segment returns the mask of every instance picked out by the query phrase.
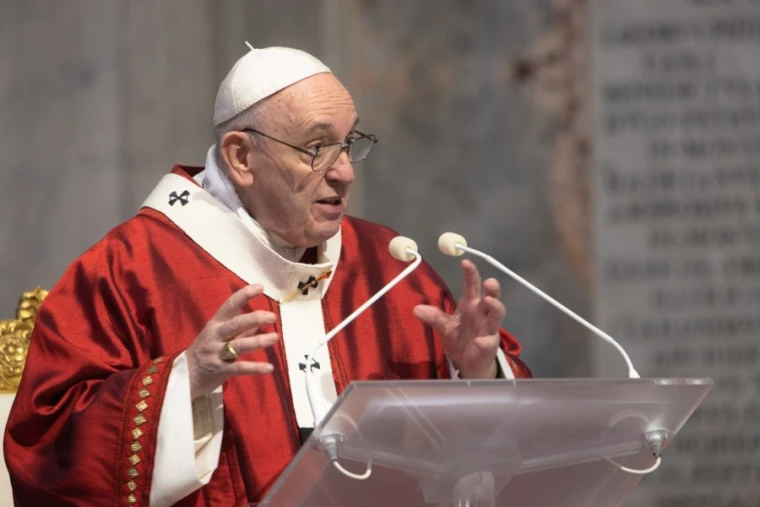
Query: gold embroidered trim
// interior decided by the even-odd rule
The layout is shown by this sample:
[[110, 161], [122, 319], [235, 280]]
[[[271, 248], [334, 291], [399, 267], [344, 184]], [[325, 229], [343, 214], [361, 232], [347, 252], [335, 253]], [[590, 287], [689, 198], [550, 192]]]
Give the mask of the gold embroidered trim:
[[[138, 395], [142, 399], [134, 405], [139, 413], [132, 419], [136, 427], [130, 431], [134, 439], [130, 445], [130, 449], [133, 453], [127, 458], [132, 467], [127, 469], [127, 475], [132, 479], [136, 478], [139, 474], [136, 466], [143, 461], [138, 454], [143, 448], [137, 440], [145, 434], [139, 427], [148, 422], [148, 418], [142, 413], [150, 407], [145, 399], [149, 397], [152, 393], [146, 388], [155, 382], [151, 375], [158, 373], [159, 369], [156, 365], [164, 361], [163, 356], [153, 360], [153, 364], [147, 367], [145, 371], [146, 375], [141, 380], [143, 388], [138, 391]], [[137, 481], [130, 480], [126, 484], [130, 492], [134, 492], [138, 487]], [[127, 500], [130, 505], [138, 503], [137, 496], [132, 493], [127, 495]]]

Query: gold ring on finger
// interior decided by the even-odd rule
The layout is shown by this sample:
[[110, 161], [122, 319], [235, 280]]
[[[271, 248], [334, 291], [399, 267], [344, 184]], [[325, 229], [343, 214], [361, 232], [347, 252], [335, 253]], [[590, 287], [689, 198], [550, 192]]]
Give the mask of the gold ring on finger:
[[228, 362], [233, 362], [237, 360], [239, 356], [238, 352], [237, 352], [230, 341], [225, 343], [220, 352], [220, 357], [223, 361]]

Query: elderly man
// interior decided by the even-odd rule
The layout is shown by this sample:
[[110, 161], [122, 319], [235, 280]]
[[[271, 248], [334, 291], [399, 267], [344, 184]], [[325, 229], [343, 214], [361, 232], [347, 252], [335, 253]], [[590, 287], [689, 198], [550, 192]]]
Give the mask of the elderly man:
[[499, 374], [530, 375], [518, 358], [519, 344], [499, 327], [505, 313], [495, 279], [482, 283], [474, 265], [465, 261], [463, 297], [456, 305], [442, 281], [425, 264], [344, 330], [307, 365], [303, 360], [321, 338], [406, 266], [389, 255], [387, 245], [396, 233], [378, 225], [344, 215], [354, 175], [353, 165], [368, 156], [377, 139], [361, 130], [352, 97], [325, 65], [306, 53], [282, 47], [251, 51], [237, 62], [220, 87], [215, 107], [216, 144], [209, 150], [204, 168], [174, 167], [147, 199], [137, 216], [118, 226], [74, 262], [48, 296], [39, 313], [24, 376], [5, 434], [5, 453], [18, 505], [225, 505], [243, 505], [261, 498], [297, 451], [313, 420], [303, 383], [306, 368], [317, 375], [329, 405], [353, 379], [493, 378]]

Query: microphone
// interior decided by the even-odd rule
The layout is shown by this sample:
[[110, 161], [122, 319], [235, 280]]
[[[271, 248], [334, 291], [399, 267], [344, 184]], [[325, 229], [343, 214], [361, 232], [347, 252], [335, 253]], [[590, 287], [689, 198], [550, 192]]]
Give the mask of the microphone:
[[[398, 235], [389, 244], [389, 251], [395, 259], [405, 262], [414, 261], [390, 282], [357, 309], [343, 321], [325, 335], [312, 352], [307, 356], [306, 364], [311, 364], [312, 358], [322, 346], [323, 346], [368, 308], [406, 277], [420, 265], [422, 258], [419, 254], [417, 245], [412, 239]], [[307, 395], [314, 418], [314, 429], [324, 418], [327, 411], [324, 405], [324, 399], [318, 383], [312, 372], [307, 367], [305, 378]]]
[[629, 370], [629, 378], [640, 378], [628, 355], [615, 339], [600, 329], [590, 323], [524, 279], [490, 256], [473, 248], [468, 247], [464, 237], [452, 232], [446, 232], [439, 237], [438, 244], [439, 248], [444, 254], [452, 256], [461, 256], [466, 252], [481, 258], [493, 266], [506, 274], [542, 298], [601, 338], [615, 347], [622, 356]]

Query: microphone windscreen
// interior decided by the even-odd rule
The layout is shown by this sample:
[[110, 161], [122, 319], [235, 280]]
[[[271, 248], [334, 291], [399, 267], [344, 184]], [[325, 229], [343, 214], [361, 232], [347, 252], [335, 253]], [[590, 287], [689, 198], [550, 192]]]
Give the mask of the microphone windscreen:
[[438, 244], [439, 249], [446, 255], [455, 256], [460, 256], [464, 254], [464, 251], [459, 249], [456, 245], [467, 246], [467, 243], [464, 237], [458, 234], [451, 232], [446, 232], [439, 237]]
[[408, 249], [418, 252], [418, 248], [416, 242], [409, 238], [402, 236], [396, 236], [389, 244], [389, 251], [394, 258], [406, 262], [412, 261], [415, 257], [406, 251]]

